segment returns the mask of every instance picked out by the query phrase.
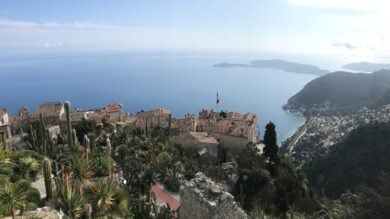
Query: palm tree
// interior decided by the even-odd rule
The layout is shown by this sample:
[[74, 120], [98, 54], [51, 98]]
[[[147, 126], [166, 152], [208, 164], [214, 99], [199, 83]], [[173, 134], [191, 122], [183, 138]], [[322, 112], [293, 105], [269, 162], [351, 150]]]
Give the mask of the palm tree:
[[28, 195], [28, 187], [26, 187], [25, 183], [19, 182], [13, 184], [7, 181], [8, 182], [4, 182], [4, 184], [0, 186], [0, 214], [3, 215], [7, 215], [11, 214], [12, 218], [15, 219], [16, 210], [21, 209], [22, 211], [26, 203]]
[[77, 193], [76, 192], [75, 188], [71, 186], [71, 184], [67, 181], [59, 184], [57, 188], [57, 193], [58, 203], [63, 212], [68, 216], [72, 218], [79, 218], [83, 215], [84, 211], [85, 199]]
[[95, 216], [105, 217], [110, 218], [113, 216], [120, 216], [122, 212], [126, 210], [128, 202], [127, 194], [126, 191], [121, 188], [117, 185], [111, 180], [101, 180], [90, 186], [86, 188], [86, 194], [90, 201], [91, 201]]

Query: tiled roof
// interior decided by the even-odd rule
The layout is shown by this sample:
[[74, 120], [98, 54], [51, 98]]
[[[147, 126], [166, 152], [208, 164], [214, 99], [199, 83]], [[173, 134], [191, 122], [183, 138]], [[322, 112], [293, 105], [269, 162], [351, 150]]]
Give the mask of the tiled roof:
[[35, 112], [35, 116], [39, 116], [40, 113], [46, 117], [59, 117], [64, 106], [64, 104], [60, 102], [54, 102], [52, 103], [48, 103], [40, 104], [37, 108]]
[[7, 115], [7, 110], [3, 108], [4, 109], [0, 109], [0, 117], [3, 117], [6, 113]]
[[11, 116], [10, 119], [10, 123], [13, 129], [14, 128], [20, 128], [26, 125], [27, 124], [28, 124], [30, 117], [25, 115], [21, 116]]
[[112, 104], [108, 104], [105, 108], [105, 111], [108, 112], [118, 111], [123, 109], [123, 105], [120, 103], [110, 103]]
[[171, 209], [175, 211], [180, 207], [180, 202], [173, 197], [172, 195], [165, 191], [159, 186], [155, 184], [151, 187], [151, 191], [155, 194], [157, 200], [164, 203], [168, 204]]

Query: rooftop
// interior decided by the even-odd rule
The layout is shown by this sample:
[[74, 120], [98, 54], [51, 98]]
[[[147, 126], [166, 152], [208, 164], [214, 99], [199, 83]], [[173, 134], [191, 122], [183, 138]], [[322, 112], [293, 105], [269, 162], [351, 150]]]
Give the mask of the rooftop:
[[190, 135], [195, 138], [195, 139], [201, 143], [214, 144], [219, 144], [219, 142], [213, 137], [208, 135], [208, 133], [204, 132], [190, 132]]
[[151, 191], [155, 194], [157, 200], [163, 203], [168, 204], [171, 209], [175, 211], [180, 207], [180, 203], [173, 195], [169, 193], [159, 186], [159, 185], [156, 184], [151, 187]]
[[64, 104], [65, 103], [59, 102], [49, 102], [42, 104], [38, 105], [38, 106], [35, 112], [35, 116], [42, 114], [47, 117], [56, 117], [60, 115], [62, 110], [63, 110]]
[[1, 108], [3, 109], [0, 109], [0, 117], [3, 117], [6, 113], [7, 115], [7, 110], [5, 108]]

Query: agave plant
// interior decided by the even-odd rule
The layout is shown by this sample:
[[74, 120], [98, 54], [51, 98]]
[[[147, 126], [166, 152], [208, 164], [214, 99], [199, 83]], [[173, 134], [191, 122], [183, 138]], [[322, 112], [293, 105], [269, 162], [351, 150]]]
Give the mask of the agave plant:
[[67, 181], [59, 184], [57, 188], [57, 193], [58, 203], [61, 209], [64, 213], [66, 215], [69, 217], [74, 218], [79, 218], [83, 215], [84, 211], [84, 206], [86, 202], [84, 198], [76, 192], [76, 189]]
[[3, 215], [11, 215], [13, 219], [15, 219], [17, 210], [23, 210], [25, 205], [27, 201], [28, 193], [28, 189], [29, 189], [24, 182], [20, 182], [12, 184], [13, 183], [8, 182], [4, 182], [0, 187], [0, 214]]
[[91, 202], [93, 209], [94, 215], [97, 217], [106, 217], [111, 218], [115, 216], [120, 216], [122, 212], [126, 210], [128, 202], [126, 201], [128, 200], [126, 191], [121, 188], [111, 180], [101, 180], [86, 188], [86, 194]]
[[28, 156], [27, 156], [19, 159], [19, 160], [17, 163], [16, 172], [21, 176], [24, 178], [28, 177], [33, 178], [35, 178], [36, 175], [40, 169], [40, 165], [38, 160], [32, 157]]
[[80, 193], [81, 195], [82, 191], [81, 192], [83, 183], [84, 185], [84, 180], [87, 179], [91, 178], [94, 174], [92, 164], [91, 162], [85, 159], [83, 159], [78, 156], [74, 156], [71, 158], [70, 165], [70, 170], [72, 173], [75, 180], [76, 188]]

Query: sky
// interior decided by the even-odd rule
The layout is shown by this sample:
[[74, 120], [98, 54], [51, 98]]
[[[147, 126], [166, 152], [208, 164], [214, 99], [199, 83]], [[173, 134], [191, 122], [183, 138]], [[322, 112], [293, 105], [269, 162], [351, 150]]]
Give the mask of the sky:
[[166, 0], [162, 1], [152, 0], [80, 0], [76, 1], [62, 0], [36, 0], [32, 1], [18, 0], [0, 0], [0, 55], [31, 53], [35, 54], [55, 52], [110, 51], [144, 50], [149, 51], [157, 50], [208, 51], [232, 52], [236, 51], [259, 52], [265, 51], [278, 53], [324, 55], [342, 59], [347, 57], [351, 60], [385, 62], [390, 58], [390, 29], [388, 25], [390, 21], [390, 1], [386, 0], [190, 0]]

